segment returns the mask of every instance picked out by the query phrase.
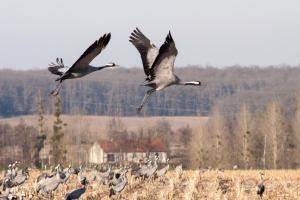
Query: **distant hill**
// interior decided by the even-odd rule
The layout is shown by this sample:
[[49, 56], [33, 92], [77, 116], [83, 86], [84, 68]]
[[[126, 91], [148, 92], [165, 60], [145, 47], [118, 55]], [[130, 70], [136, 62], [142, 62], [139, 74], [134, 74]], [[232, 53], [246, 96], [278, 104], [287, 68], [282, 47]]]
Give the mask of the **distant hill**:
[[[235, 113], [241, 103], [246, 102], [252, 110], [264, 105], [271, 99], [276, 99], [288, 109], [293, 109], [293, 103], [300, 90], [300, 68], [283, 66], [281, 67], [267, 67], [263, 68], [255, 67], [243, 67], [237, 66], [221, 69], [210, 67], [201, 68], [201, 67], [192, 67], [177, 68], [176, 72], [182, 79], [191, 80], [199, 80], [204, 83], [204, 87], [182, 86], [173, 86], [152, 96], [140, 116], [187, 116], [196, 115], [207, 116], [212, 110], [214, 105], [218, 104], [223, 112], [228, 115]], [[120, 69], [109, 70], [109, 69], [94, 73], [78, 80], [69, 80], [64, 83], [61, 93], [62, 111], [65, 114], [104, 115], [117, 116], [136, 116], [136, 108], [140, 103], [147, 88], [140, 86], [144, 79], [142, 68], [118, 68]], [[55, 87], [55, 76], [44, 70], [12, 71], [14, 70], [0, 70], [0, 117], [9, 117], [23, 115], [29, 115], [35, 113], [39, 95], [42, 97], [47, 113], [52, 113], [53, 105], [53, 98], [48, 96], [49, 92]]]

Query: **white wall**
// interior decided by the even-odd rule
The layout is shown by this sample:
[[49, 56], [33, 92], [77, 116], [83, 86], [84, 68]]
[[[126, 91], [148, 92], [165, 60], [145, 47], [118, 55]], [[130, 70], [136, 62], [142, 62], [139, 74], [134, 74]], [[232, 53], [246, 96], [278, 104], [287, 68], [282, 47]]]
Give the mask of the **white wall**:
[[102, 149], [98, 143], [94, 143], [90, 150], [89, 155], [89, 162], [92, 163], [99, 164], [104, 162], [103, 154], [104, 154]]

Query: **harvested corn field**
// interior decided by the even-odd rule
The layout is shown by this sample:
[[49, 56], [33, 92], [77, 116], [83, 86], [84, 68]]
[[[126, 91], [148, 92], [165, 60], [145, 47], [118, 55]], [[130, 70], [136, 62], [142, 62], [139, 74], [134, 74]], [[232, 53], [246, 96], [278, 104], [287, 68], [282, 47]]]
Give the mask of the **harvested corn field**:
[[[260, 199], [256, 192], [256, 186], [260, 180], [259, 173], [264, 172], [264, 178], [265, 191], [262, 198], [266, 200], [281, 199], [289, 199], [293, 200], [300, 199], [300, 170], [268, 170], [264, 171], [252, 170], [232, 170], [228, 171], [204, 170], [183, 170], [182, 175], [174, 170], [169, 170], [166, 176], [153, 180], [143, 180], [137, 179], [129, 174], [127, 174], [128, 182], [123, 191], [119, 194], [109, 197], [109, 187], [102, 184], [97, 180], [89, 182], [86, 192], [82, 195], [81, 199], [143, 199], [147, 200], [154, 199], [181, 199], [185, 200], [194, 199], [210, 199], [214, 200], [238, 199], [247, 200]], [[60, 184], [58, 188], [53, 192], [53, 197], [38, 195], [35, 192], [35, 181], [40, 172], [36, 170], [31, 170], [29, 179], [21, 186], [12, 189], [12, 194], [23, 194], [25, 199], [64, 199], [67, 192], [80, 186], [77, 175], [72, 175], [65, 184]], [[89, 171], [85, 173], [86, 178], [91, 175]]]

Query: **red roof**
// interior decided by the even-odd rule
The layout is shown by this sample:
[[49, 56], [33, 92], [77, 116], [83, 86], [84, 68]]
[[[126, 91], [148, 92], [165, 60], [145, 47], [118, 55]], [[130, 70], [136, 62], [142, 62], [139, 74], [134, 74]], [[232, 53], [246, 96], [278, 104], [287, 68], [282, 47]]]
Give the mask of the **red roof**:
[[159, 139], [154, 139], [150, 140], [124, 140], [126, 141], [118, 140], [112, 140], [114, 141], [108, 140], [102, 140], [98, 141], [98, 143], [105, 153], [106, 152], [166, 152], [167, 148], [165, 144]]

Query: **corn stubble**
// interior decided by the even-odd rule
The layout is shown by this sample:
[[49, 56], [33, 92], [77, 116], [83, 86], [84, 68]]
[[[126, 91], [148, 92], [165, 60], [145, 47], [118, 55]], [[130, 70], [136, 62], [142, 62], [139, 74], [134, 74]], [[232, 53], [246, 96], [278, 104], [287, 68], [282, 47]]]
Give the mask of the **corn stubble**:
[[[137, 179], [128, 175], [128, 184], [121, 194], [114, 196], [113, 199], [151, 200], [154, 199], [164, 200], [179, 199], [186, 200], [201, 199], [205, 200], [209, 199], [214, 200], [230, 200], [234, 199], [247, 200], [261, 199], [256, 194], [255, 187], [259, 180], [259, 170], [233, 170], [221, 172], [212, 170], [203, 172], [198, 170], [183, 170], [182, 176], [178, 176], [175, 170], [170, 170], [165, 177], [152, 181], [145, 181]], [[300, 170], [265, 170], [265, 184], [266, 190], [263, 196], [263, 200], [284, 199], [292, 200], [300, 199]], [[81, 199], [85, 200], [110, 199], [108, 196], [108, 186], [102, 185], [96, 181], [89, 184], [86, 192]], [[35, 180], [40, 172], [36, 170], [33, 170], [29, 179], [21, 187], [13, 188], [12, 192], [16, 194], [21, 192], [26, 195], [25, 199], [50, 199], [46, 197], [37, 196], [34, 192]], [[61, 184], [58, 189], [54, 192], [54, 199], [64, 199], [66, 192], [80, 186], [76, 175], [72, 175], [66, 184]]]

